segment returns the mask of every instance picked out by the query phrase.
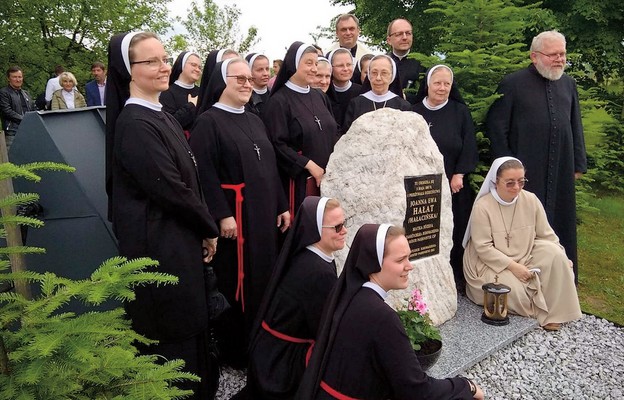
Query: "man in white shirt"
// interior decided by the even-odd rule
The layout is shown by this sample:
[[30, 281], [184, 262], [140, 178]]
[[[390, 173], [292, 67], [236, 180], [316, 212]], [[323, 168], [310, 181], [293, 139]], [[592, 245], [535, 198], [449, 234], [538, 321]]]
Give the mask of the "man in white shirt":
[[64, 72], [64, 68], [60, 65], [55, 66], [55, 76], [49, 79], [46, 85], [45, 96], [46, 105], [46, 109], [49, 109], [50, 102], [52, 98], [54, 92], [62, 88], [61, 84], [59, 80], [59, 76]]

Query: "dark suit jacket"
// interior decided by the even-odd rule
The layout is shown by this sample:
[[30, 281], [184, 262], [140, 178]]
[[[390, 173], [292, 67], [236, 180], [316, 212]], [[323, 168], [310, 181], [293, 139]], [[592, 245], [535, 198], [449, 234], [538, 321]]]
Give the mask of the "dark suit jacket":
[[98, 88], [97, 81], [93, 80], [87, 83], [85, 87], [86, 97], [87, 106], [96, 106], [105, 105], [105, 101], [102, 102]]

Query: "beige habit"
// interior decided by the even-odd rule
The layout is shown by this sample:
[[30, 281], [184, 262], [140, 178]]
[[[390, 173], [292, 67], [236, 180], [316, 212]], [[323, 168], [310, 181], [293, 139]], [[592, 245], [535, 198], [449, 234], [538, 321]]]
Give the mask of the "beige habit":
[[[469, 298], [477, 304], [483, 305], [483, 284], [495, 281], [496, 274], [499, 282], [511, 287], [511, 292], [508, 296], [508, 307], [510, 311], [517, 314], [536, 318], [541, 326], [550, 323], [562, 323], [581, 318], [581, 312], [573, 276], [566, 254], [553, 230], [548, 223], [544, 209], [538, 198], [532, 193], [521, 189], [516, 203], [503, 206], [489, 193], [478, 199], [474, 204], [471, 216], [470, 239], [466, 246], [464, 257], [464, 271], [467, 283], [466, 291]], [[506, 268], [512, 260], [531, 268], [538, 268], [542, 271], [526, 284], [522, 282]], [[509, 247], [505, 239], [509, 230]]]

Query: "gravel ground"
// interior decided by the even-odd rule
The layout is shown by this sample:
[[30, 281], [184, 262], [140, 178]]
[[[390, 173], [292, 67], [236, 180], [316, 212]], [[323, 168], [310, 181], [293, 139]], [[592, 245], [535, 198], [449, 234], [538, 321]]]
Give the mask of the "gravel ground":
[[[565, 399], [618, 400], [624, 399], [624, 328], [618, 327], [608, 321], [584, 314], [582, 319], [564, 325], [559, 332], [549, 332], [539, 329], [530, 332], [507, 347], [490, 356], [466, 371], [463, 375], [474, 380], [483, 388], [487, 399], [497, 400], [518, 399], [526, 400]], [[216, 400], [227, 400], [243, 386], [245, 377], [244, 372], [224, 368]]]

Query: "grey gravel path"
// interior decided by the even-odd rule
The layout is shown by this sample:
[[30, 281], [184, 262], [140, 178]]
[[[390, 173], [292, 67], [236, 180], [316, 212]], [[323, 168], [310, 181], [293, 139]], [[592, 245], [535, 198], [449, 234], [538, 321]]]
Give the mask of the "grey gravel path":
[[[624, 328], [617, 327], [608, 321], [585, 314], [582, 319], [564, 325], [559, 332], [549, 332], [539, 329], [530, 332], [508, 346], [473, 366], [462, 375], [475, 380], [484, 389], [487, 399], [498, 400], [516, 399], [529, 400], [573, 399], [604, 400], [624, 400]], [[227, 400], [243, 386], [245, 377], [244, 372], [224, 369], [216, 400]]]

